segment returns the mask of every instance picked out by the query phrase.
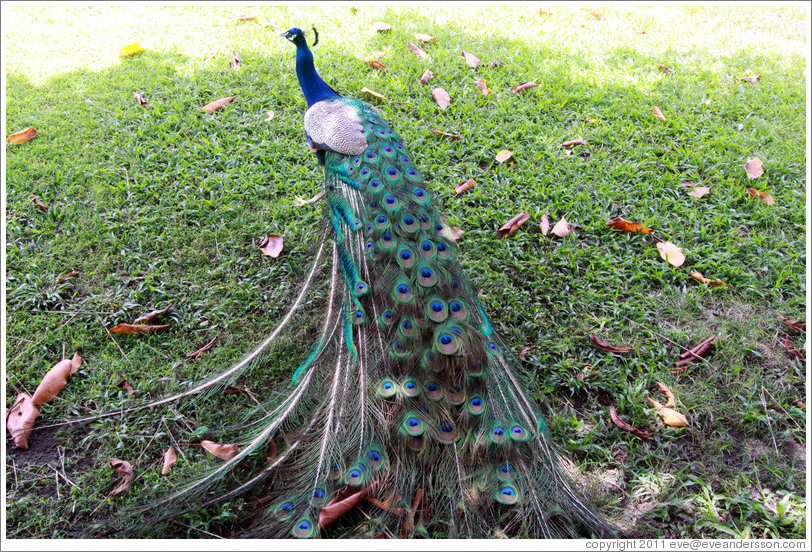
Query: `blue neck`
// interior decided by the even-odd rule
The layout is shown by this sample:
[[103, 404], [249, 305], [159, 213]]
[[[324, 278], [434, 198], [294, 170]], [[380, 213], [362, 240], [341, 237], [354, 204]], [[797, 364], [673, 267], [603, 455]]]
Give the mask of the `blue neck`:
[[312, 53], [304, 40], [297, 45], [296, 64], [296, 68], [297, 76], [308, 106], [309, 107], [318, 102], [327, 99], [340, 97], [341, 96], [325, 82], [321, 78], [317, 73], [314, 64]]

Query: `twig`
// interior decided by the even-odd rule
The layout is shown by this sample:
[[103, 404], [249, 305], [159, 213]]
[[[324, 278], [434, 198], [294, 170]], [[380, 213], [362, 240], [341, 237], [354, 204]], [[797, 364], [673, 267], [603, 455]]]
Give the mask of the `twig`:
[[[686, 354], [691, 350], [677, 343], [663, 335], [629, 318], [624, 316], [624, 319], [646, 329], [655, 335], [675, 346], [679, 348], [679, 349], [683, 349]], [[710, 362], [707, 359], [699, 357], [701, 361], [711, 366]]]
[[40, 313], [58, 314], [89, 315], [113, 315], [118, 314], [115, 312], [93, 311], [68, 311], [46, 310], [41, 310]]
[[61, 448], [57, 447], [58, 455], [59, 453], [60, 462], [62, 469], [62, 473], [60, 474], [66, 482], [67, 482], [73, 486], [78, 488], [78, 486], [72, 482], [66, 477], [64, 461], [63, 453]]
[[132, 363], [129, 359], [126, 354], [121, 347], [113, 337], [111, 333], [104, 325], [100, 317], [97, 317], [101, 326], [104, 328], [110, 338], [116, 345], [119, 350], [127, 362], [133, 367]]
[[216, 254], [216, 258], [218, 261], [221, 260], [221, 255], [219, 249], [218, 241], [217, 236], [217, 229], [215, 229], [215, 237], [214, 235], [215, 240]]
[[213, 537], [219, 539], [224, 539], [224, 537], [220, 536], [204, 530], [179, 522], [175, 520], [170, 520], [174, 523], [181, 526], [191, 529], [199, 531], [205, 534]]
[[165, 419], [161, 419], [163, 423], [167, 429], [167, 433], [168, 433], [172, 441], [177, 448], [183, 458], [187, 463], [189, 462], [182, 451], [182, 449], [175, 438], [170, 429]]
[[779, 454], [777, 444], [774, 433], [772, 427], [764, 393], [764, 389], [763, 384], [760, 395], [760, 397], [765, 410], [765, 414], [772, 439], [776, 453]]
[[59, 501], [61, 498], [61, 494], [59, 488], [59, 473], [58, 471], [55, 467], [51, 466], [54, 471], [55, 484], [56, 488], [57, 498]]

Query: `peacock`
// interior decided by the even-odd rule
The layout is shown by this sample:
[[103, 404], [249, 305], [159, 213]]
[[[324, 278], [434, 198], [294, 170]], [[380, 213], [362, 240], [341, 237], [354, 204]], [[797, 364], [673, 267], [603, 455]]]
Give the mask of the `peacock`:
[[[239, 453], [149, 504], [139, 511], [164, 518], [241, 496], [259, 496], [261, 506], [252, 511], [249, 536], [268, 538], [332, 536], [490, 538], [504, 535], [537, 538], [607, 537], [615, 534], [602, 515], [578, 493], [551, 439], [539, 408], [526, 391], [519, 362], [498, 335], [457, 259], [458, 251], [407, 146], [374, 105], [340, 95], [318, 75], [304, 31], [294, 27], [281, 35], [296, 47], [296, 72], [307, 106], [304, 121], [305, 138], [324, 172], [325, 229], [316, 247], [313, 264], [285, 319], [255, 350], [229, 369], [182, 392], [149, 404], [153, 407], [178, 401], [233, 380], [263, 357], [302, 303], [322, 263], [330, 267], [325, 306], [312, 349], [293, 374], [289, 386], [251, 411], [239, 430]], [[342, 503], [357, 505], [363, 516], [348, 514], [331, 526], [323, 514], [329, 505], [343, 513]], [[345, 533], [332, 529], [343, 524]]]

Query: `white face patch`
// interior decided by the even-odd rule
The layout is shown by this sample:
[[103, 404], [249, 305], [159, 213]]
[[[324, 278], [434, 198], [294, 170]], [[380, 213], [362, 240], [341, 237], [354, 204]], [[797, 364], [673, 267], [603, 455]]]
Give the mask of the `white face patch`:
[[354, 108], [339, 100], [317, 102], [306, 111], [304, 119], [304, 128], [310, 138], [317, 147], [346, 155], [358, 155], [364, 152], [368, 146], [359, 117]]

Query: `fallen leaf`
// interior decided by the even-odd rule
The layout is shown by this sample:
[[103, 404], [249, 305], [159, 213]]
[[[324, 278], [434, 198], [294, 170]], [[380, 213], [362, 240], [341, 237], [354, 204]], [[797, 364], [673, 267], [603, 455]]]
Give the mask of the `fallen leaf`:
[[530, 347], [523, 347], [520, 352], [518, 356], [519, 361], [523, 361], [525, 359], [527, 354], [531, 349]]
[[163, 463], [161, 471], [161, 474], [164, 475], [168, 474], [170, 470], [174, 467], [177, 461], [177, 455], [174, 449], [171, 445], [165, 452], [163, 456]]
[[28, 449], [28, 440], [31, 434], [37, 418], [41, 416], [37, 407], [33, 402], [32, 397], [26, 393], [20, 393], [17, 398], [14, 404], [7, 412], [6, 421], [7, 429], [14, 441], [15, 446], [22, 449]]
[[600, 349], [605, 351], [617, 353], [624, 353], [633, 351], [633, 348], [627, 347], [619, 347], [613, 346], [607, 343], [602, 340], [595, 334], [591, 334], [590, 339], [595, 346]]
[[688, 424], [688, 420], [684, 415], [669, 407], [664, 406], [654, 399], [648, 396], [648, 399], [661, 417], [665, 424], [672, 427], [686, 427]]
[[127, 391], [128, 394], [131, 399], [135, 397], [135, 391], [131, 384], [125, 379], [115, 385], [115, 387], [120, 387]]
[[626, 422], [620, 419], [615, 410], [614, 407], [610, 407], [610, 417], [613, 423], [619, 428], [629, 432], [638, 437], [642, 439], [647, 439], [651, 438], [652, 434], [633, 427]]
[[652, 114], [653, 112], [654, 117], [661, 121], [666, 121], [666, 119], [663, 113], [660, 109], [660, 108], [655, 105], [652, 109]]
[[550, 228], [549, 217], [545, 214], [541, 216], [541, 221], [539, 226], [541, 232], [543, 236], [547, 236], [548, 233]]
[[187, 354], [187, 358], [192, 358], [199, 359], [203, 353], [211, 349], [214, 345], [218, 338], [218, 336], [216, 336], [205, 345], [199, 349], [191, 353]]
[[435, 76], [435, 74], [430, 70], [426, 70], [421, 77], [419, 82], [424, 85], [428, 83], [429, 80]]
[[57, 278], [56, 283], [59, 284], [64, 283], [66, 280], [77, 276], [79, 273], [79, 271], [74, 270], [62, 275], [61, 275]]
[[7, 137], [8, 142], [13, 145], [18, 145], [29, 141], [37, 136], [37, 132], [33, 127], [29, 127], [17, 132], [12, 134]]
[[538, 86], [536, 83], [532, 82], [527, 82], [515, 86], [511, 89], [514, 94], [524, 90]]
[[328, 505], [320, 509], [319, 516], [319, 525], [322, 527], [326, 526], [335, 521], [345, 514], [351, 509], [357, 505], [359, 501], [365, 497], [369, 491], [369, 487], [366, 487], [356, 492], [348, 491], [337, 494]]
[[431, 92], [434, 99], [440, 108], [440, 109], [445, 110], [449, 106], [451, 102], [450, 97], [446, 90], [442, 88], [434, 88]]
[[237, 51], [232, 51], [232, 62], [231, 60], [230, 66], [233, 70], [237, 70], [240, 69], [241, 65], [241, 61], [239, 55]]
[[167, 312], [172, 306], [171, 302], [164, 309], [154, 310], [148, 313], [137, 318], [132, 324], [143, 324], [151, 322]]
[[660, 242], [656, 244], [660, 256], [670, 264], [676, 267], [682, 266], [686, 259], [680, 248], [671, 242]]
[[367, 64], [376, 69], [384, 71], [387, 71], [387, 69], [383, 64], [376, 60], [369, 60], [371, 61], [367, 61]]
[[146, 99], [139, 93], [134, 92], [133, 94], [136, 101], [140, 106], [145, 107], [149, 104], [148, 103]]
[[422, 59], [426, 59], [429, 57], [428, 54], [419, 47], [410, 41], [407, 43], [407, 47], [419, 58]]
[[525, 210], [508, 221], [501, 227], [497, 231], [498, 238], [502, 238], [509, 236], [530, 219], [529, 215]]
[[447, 237], [452, 240], [456, 243], [460, 240], [464, 233], [459, 227], [454, 226], [452, 227], [444, 227], [444, 230], [443, 234]]
[[598, 12], [592, 11], [591, 12], [591, 16], [596, 19], [603, 19], [603, 14]]
[[513, 156], [513, 152], [509, 150], [501, 150], [499, 151], [498, 151], [495, 158], [498, 163], [503, 163], [509, 159]]
[[66, 386], [68, 377], [76, 372], [81, 365], [83, 359], [76, 351], [71, 359], [64, 359], [54, 365], [45, 375], [36, 389], [32, 397], [33, 405], [38, 406], [50, 402]]
[[765, 192], [752, 188], [746, 188], [747, 192], [753, 197], [758, 197], [764, 204], [769, 205], [774, 205], [774, 198], [769, 194]]
[[415, 38], [424, 44], [436, 39], [436, 37], [434, 36], [421, 33], [414, 33]]
[[658, 67], [662, 70], [668, 72], [674, 72], [676, 71], [668, 66], [662, 64], [658, 64]]
[[665, 407], [674, 407], [675, 403], [675, 396], [665, 384], [661, 382], [656, 382], [656, 385], [662, 390], [666, 397], [667, 401]]
[[689, 271], [689, 275], [701, 283], [709, 286], [707, 287], [722, 287], [727, 285], [725, 283], [718, 280], [712, 280], [703, 276], [701, 272], [695, 271]]
[[798, 349], [794, 347], [790, 340], [789, 336], [785, 336], [784, 345], [788, 353], [802, 360], [806, 360], [804, 356]]
[[295, 207], [301, 207], [305, 205], [312, 204], [318, 201], [324, 197], [325, 193], [326, 192], [322, 191], [315, 196], [307, 200], [305, 200], [297, 196], [296, 195], [297, 203], [292, 204]]
[[805, 409], [805, 403], [799, 399], [795, 399], [794, 403], [798, 408]]
[[31, 197], [34, 204], [40, 209], [47, 212], [49, 207], [45, 204], [38, 198], [32, 194]]
[[110, 492], [109, 496], [116, 496], [126, 491], [131, 486], [133, 477], [133, 469], [131, 463], [115, 458], [108, 458], [108, 461], [111, 467], [114, 471], [122, 476], [122, 482], [117, 488]]
[[497, 67], [506, 65], [502, 62], [496, 61], [492, 61], [487, 64], [490, 67]]
[[249, 395], [249, 388], [246, 386], [237, 387], [233, 386], [227, 386], [223, 391], [223, 395], [233, 395], [242, 394]]
[[627, 221], [621, 217], [615, 217], [605, 224], [615, 229], [627, 232], [646, 234], [652, 234], [653, 230], [649, 229], [641, 223]]
[[372, 59], [379, 60], [387, 55], [386, 52], [381, 51], [377, 51], [372, 53]]
[[131, 334], [144, 334], [162, 330], [170, 327], [170, 324], [158, 325], [152, 325], [136, 324], [138, 325], [123, 323], [122, 322], [109, 330], [112, 333]]
[[276, 458], [278, 452], [278, 448], [276, 443], [271, 437], [268, 444], [268, 453], [265, 459], [266, 463], [271, 461]]
[[564, 216], [552, 227], [551, 233], [556, 235], [560, 237], [563, 237], [570, 233], [570, 227]]
[[690, 365], [695, 362], [703, 360], [705, 356], [709, 353], [713, 343], [717, 338], [717, 336], [711, 336], [711, 337], [701, 342], [693, 348], [680, 354], [675, 367], [670, 370], [672, 374], [679, 374], [687, 371]]
[[207, 113], [211, 113], [222, 109], [228, 104], [232, 102], [236, 99], [236, 96], [232, 97], [227, 97], [216, 100], [200, 108]]
[[248, 22], [257, 22], [259, 16], [255, 15], [241, 15], [236, 18], [237, 21]]
[[239, 447], [235, 444], [219, 444], [208, 440], [204, 440], [199, 444], [206, 450], [215, 456], [225, 461], [229, 460], [235, 456], [239, 451]]
[[458, 195], [468, 190], [472, 189], [477, 185], [473, 178], [470, 178], [466, 181], [458, 184], [455, 188], [455, 193]]
[[389, 24], [381, 21], [373, 23], [372, 29], [374, 32], [383, 33], [390, 31], [393, 27]]
[[475, 84], [483, 96], [487, 96], [490, 92], [484, 79], [480, 78], [476, 79]]
[[274, 258], [278, 257], [283, 249], [283, 238], [278, 235], [266, 235], [259, 247], [264, 255]]
[[761, 160], [757, 158], [747, 158], [744, 166], [748, 179], [754, 179], [762, 176], [764, 172], [763, 168], [763, 164]]
[[581, 138], [577, 139], [562, 142], [559, 147], [569, 147], [577, 145], [581, 145], [585, 144], [585, 140]]
[[466, 65], [474, 69], [476, 69], [481, 61], [478, 57], [468, 52], [462, 51], [462, 56], [464, 57]]
[[274, 117], [275, 116], [274, 111], [268, 111], [266, 114], [264, 121], [267, 122], [271, 121]]
[[685, 181], [680, 184], [680, 187], [687, 188], [689, 189], [694, 187], [695, 185], [696, 187], [696, 183], [689, 181]]
[[389, 99], [385, 96], [366, 87], [363, 87], [361, 90], [362, 93], [365, 93], [374, 97], [378, 99], [385, 101]]
[[793, 330], [798, 331], [806, 332], [806, 321], [799, 321], [788, 318], [778, 313], [778, 318], [784, 325]]
[[647, 34], [647, 30], [640, 30], [638, 31], [634, 31], [635, 34]]
[[450, 133], [438, 130], [432, 130], [433, 133], [436, 134], [460, 140], [462, 139], [461, 135], [452, 133]]
[[702, 198], [710, 192], [710, 188], [708, 187], [699, 186], [691, 191], [689, 194], [690, 195], [698, 198]]
[[755, 83], [759, 81], [761, 77], [761, 75], [754, 75], [756, 76], [751, 76], [743, 77], [739, 78], [740, 81], [745, 82], [751, 83]]
[[127, 57], [139, 54], [146, 50], [142, 47], [141, 47], [139, 42], [134, 43], [123, 47], [120, 51], [120, 57]]

